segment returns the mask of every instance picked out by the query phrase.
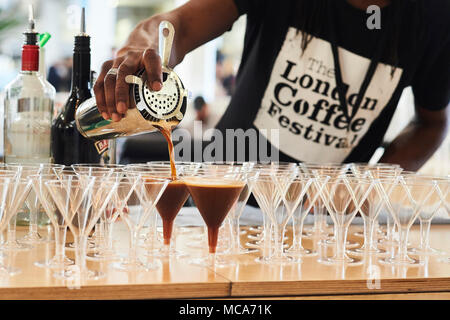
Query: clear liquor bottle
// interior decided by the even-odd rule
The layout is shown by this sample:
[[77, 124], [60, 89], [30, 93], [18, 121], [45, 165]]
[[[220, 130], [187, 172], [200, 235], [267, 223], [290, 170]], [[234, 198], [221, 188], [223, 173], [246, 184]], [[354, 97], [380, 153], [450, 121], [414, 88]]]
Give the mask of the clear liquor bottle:
[[5, 163], [48, 163], [52, 161], [51, 152], [51, 135], [50, 137], [55, 92], [42, 79], [39, 73], [39, 57], [38, 34], [35, 30], [34, 19], [30, 17], [28, 30], [24, 32], [25, 40], [22, 49], [22, 65], [21, 70], [17, 77], [5, 87], [5, 99], [4, 104], [5, 108], [4, 125], [4, 159]]

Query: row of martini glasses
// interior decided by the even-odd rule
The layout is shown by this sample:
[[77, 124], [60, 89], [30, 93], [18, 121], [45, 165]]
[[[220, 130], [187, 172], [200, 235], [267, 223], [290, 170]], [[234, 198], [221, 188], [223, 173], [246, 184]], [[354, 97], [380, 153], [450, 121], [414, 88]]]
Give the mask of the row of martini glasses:
[[[431, 220], [440, 208], [449, 209], [449, 178], [424, 176], [404, 171], [396, 165], [341, 164], [249, 163], [176, 163], [177, 174], [174, 180], [168, 161], [143, 164], [98, 166], [79, 164], [66, 168], [56, 165], [5, 165], [1, 172], [2, 199], [0, 228], [1, 232], [8, 226], [13, 229], [14, 216], [22, 203], [27, 203], [32, 217], [40, 203], [51, 220], [55, 233], [55, 257], [38, 265], [54, 269], [54, 277], [69, 278], [75, 275], [90, 279], [97, 279], [103, 276], [100, 272], [86, 269], [86, 259], [114, 261], [114, 267], [121, 270], [147, 270], [157, 267], [154, 257], [181, 256], [172, 245], [175, 217], [191, 195], [206, 225], [209, 253], [204, 258], [191, 258], [189, 262], [202, 265], [213, 266], [233, 264], [233, 255], [252, 252], [240, 243], [240, 218], [249, 197], [252, 192], [263, 214], [262, 234], [253, 248], [259, 250], [258, 263], [297, 263], [304, 256], [316, 253], [302, 247], [302, 238], [318, 234], [322, 243], [335, 246], [334, 257], [321, 256], [317, 261], [329, 264], [357, 264], [360, 260], [347, 256], [360, 254], [381, 255], [381, 263], [414, 264], [421, 263], [408, 256], [408, 230], [418, 216], [424, 229], [421, 250], [430, 252], [426, 222]], [[129, 255], [122, 259], [114, 252], [112, 227], [120, 215], [130, 232]], [[356, 214], [360, 214], [364, 221], [364, 247], [348, 251], [347, 231]], [[225, 220], [231, 225], [231, 245], [226, 255], [217, 256], [219, 232]], [[387, 226], [387, 234], [384, 240], [385, 250], [379, 248], [377, 236], [377, 218], [384, 209], [395, 223]], [[65, 256], [66, 231], [68, 227], [73, 235], [76, 253], [74, 262]], [[138, 258], [138, 245], [144, 224], [149, 231], [144, 242], [147, 261]], [[304, 237], [303, 222], [309, 212], [314, 212], [314, 225]], [[286, 225], [292, 220], [293, 234], [292, 246], [285, 250]], [[158, 214], [163, 223], [163, 242], [159, 243], [156, 224]], [[28, 238], [40, 239], [35, 224], [31, 223]], [[325, 218], [329, 213], [334, 224], [331, 238]], [[89, 236], [94, 228], [97, 235], [92, 249]], [[15, 271], [2, 266], [10, 275]], [[3, 249], [12, 241], [3, 241]], [[398, 244], [395, 238], [398, 233]]]

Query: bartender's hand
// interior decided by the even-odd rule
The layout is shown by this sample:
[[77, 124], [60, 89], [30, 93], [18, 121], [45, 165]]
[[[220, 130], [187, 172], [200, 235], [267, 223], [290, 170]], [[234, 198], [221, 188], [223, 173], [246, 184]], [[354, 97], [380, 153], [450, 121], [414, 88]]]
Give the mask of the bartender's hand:
[[105, 62], [102, 66], [101, 71], [93, 89], [95, 94], [98, 108], [104, 119], [111, 119], [119, 122], [130, 106], [129, 84], [124, 81], [127, 75], [134, 74], [144, 67], [147, 77], [147, 86], [154, 91], [159, 91], [162, 87], [162, 74], [161, 59], [158, 53], [158, 34], [160, 22], [164, 20], [170, 21], [174, 26], [175, 34], [169, 66], [172, 68], [182, 61], [185, 55], [197, 47], [215, 38], [231, 28], [232, 24], [238, 17], [238, 12], [233, 0], [191, 0], [184, 5], [170, 12], [154, 16], [139, 23], [129, 36], [127, 42], [118, 52], [116, 58]]

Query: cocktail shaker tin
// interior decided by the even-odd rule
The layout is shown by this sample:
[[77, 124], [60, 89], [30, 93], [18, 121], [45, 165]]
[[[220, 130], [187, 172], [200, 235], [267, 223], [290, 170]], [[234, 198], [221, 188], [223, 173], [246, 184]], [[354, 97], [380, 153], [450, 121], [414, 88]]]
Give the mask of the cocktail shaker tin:
[[124, 80], [130, 84], [130, 107], [121, 121], [115, 122], [103, 118], [97, 108], [95, 97], [87, 100], [78, 106], [75, 116], [76, 125], [80, 133], [85, 137], [96, 140], [111, 139], [124, 136], [129, 136], [152, 132], [162, 128], [170, 129], [178, 125], [183, 118], [186, 111], [188, 92], [178, 76], [168, 65], [175, 31], [173, 25], [167, 21], [162, 21], [159, 26], [159, 49], [162, 62], [163, 82], [161, 91], [156, 92], [152, 91], [147, 85], [146, 80], [146, 73], [142, 69], [135, 75], [128, 75]]

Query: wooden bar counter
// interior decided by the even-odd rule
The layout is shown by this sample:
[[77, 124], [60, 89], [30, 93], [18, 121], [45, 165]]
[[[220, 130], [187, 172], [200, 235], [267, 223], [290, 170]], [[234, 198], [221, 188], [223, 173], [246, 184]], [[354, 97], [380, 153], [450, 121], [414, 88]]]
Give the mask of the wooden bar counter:
[[[54, 253], [54, 243], [39, 244], [32, 250], [20, 252], [9, 256], [5, 259], [5, 264], [22, 269], [20, 274], [1, 278], [0, 291], [0, 299], [166, 299], [170, 298], [259, 299], [450, 299], [450, 264], [440, 261], [440, 257], [432, 256], [420, 267], [396, 267], [379, 264], [377, 260], [357, 266], [340, 267], [323, 265], [316, 261], [317, 256], [304, 258], [302, 263], [283, 265], [268, 265], [255, 262], [256, 254], [234, 256], [235, 265], [213, 269], [188, 264], [186, 258], [157, 259], [158, 269], [136, 272], [125, 272], [114, 269], [109, 262], [98, 262], [88, 261], [88, 268], [104, 272], [106, 276], [98, 280], [90, 280], [80, 283], [73, 279], [65, 280], [53, 278], [51, 269], [35, 267], [34, 262], [51, 258]], [[201, 234], [203, 227], [182, 227], [177, 237], [177, 248], [181, 251], [186, 251], [193, 255], [200, 255], [206, 248], [206, 241], [201, 248], [192, 247], [194, 236]], [[432, 225], [431, 238], [431, 246], [450, 253], [450, 225]], [[114, 226], [114, 245], [118, 252], [125, 255], [127, 251], [128, 241], [128, 233], [124, 224], [119, 221]], [[417, 226], [413, 226], [410, 233], [410, 242], [413, 246], [418, 244], [419, 231]], [[361, 242], [362, 238], [353, 236], [354, 231], [361, 230], [361, 226], [352, 226], [349, 233], [349, 240]], [[17, 240], [26, 233], [26, 227], [17, 227]], [[304, 239], [304, 247], [312, 249], [312, 241]], [[145, 260], [145, 250], [140, 247], [139, 256]], [[74, 258], [72, 249], [66, 253], [69, 258]], [[242, 241], [246, 241], [247, 233], [241, 236]], [[250, 233], [248, 226], [242, 229]], [[71, 241], [69, 233], [67, 241]]]

